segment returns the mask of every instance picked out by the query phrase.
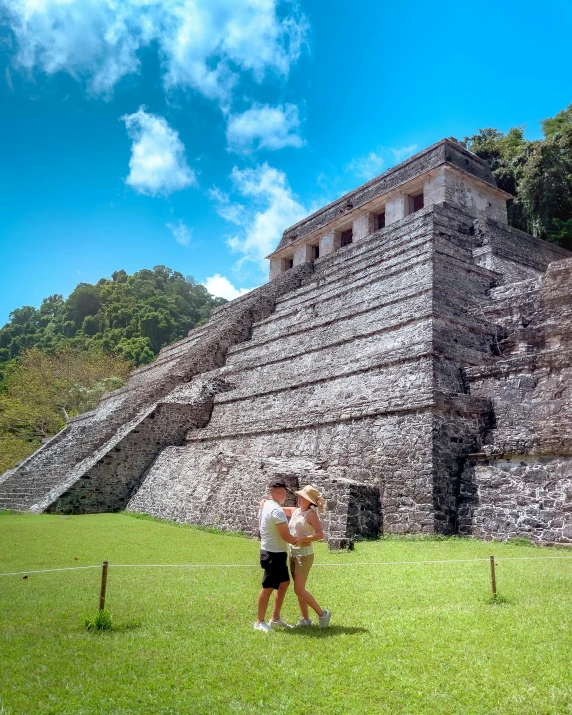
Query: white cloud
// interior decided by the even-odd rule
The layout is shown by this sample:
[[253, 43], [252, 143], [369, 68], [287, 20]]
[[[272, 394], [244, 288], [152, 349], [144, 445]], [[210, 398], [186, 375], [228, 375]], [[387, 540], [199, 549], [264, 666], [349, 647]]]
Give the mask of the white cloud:
[[12, 93], [14, 92], [14, 88], [11, 75], [10, 69], [7, 66], [5, 69], [5, 80], [8, 87]]
[[215, 202], [217, 213], [226, 220], [239, 226], [248, 221], [247, 210], [244, 205], [232, 202], [228, 194], [215, 187], [208, 192], [211, 199]]
[[353, 160], [349, 163], [347, 168], [357, 176], [362, 178], [369, 179], [381, 173], [382, 170], [385, 164], [384, 158], [379, 154], [372, 151], [366, 155]]
[[205, 279], [204, 284], [209, 293], [215, 296], [231, 300], [247, 293], [253, 289], [242, 288], [238, 289], [225, 277], [218, 274], [219, 273]]
[[184, 147], [176, 132], [163, 117], [146, 112], [144, 107], [140, 107], [138, 111], [130, 115], [125, 115], [122, 119], [125, 123], [129, 137], [132, 139], [131, 158], [129, 163], [130, 171], [126, 181], [136, 192], [152, 196], [165, 195], [185, 188], [196, 183], [196, 174], [187, 166]]
[[372, 151], [365, 155], [352, 160], [345, 168], [360, 178], [369, 179], [381, 174], [389, 159], [389, 167], [395, 163], [399, 163], [413, 154], [418, 146], [414, 144], [409, 146], [395, 149], [395, 148], [388, 149], [383, 147], [378, 147], [376, 151]]
[[307, 211], [296, 199], [288, 184], [286, 174], [265, 163], [254, 168], [241, 170], [234, 166], [231, 175], [231, 179], [238, 194], [247, 199], [248, 203], [234, 202], [224, 193], [217, 190], [211, 191], [211, 196], [217, 203], [216, 209], [219, 215], [241, 227], [240, 231], [226, 240], [229, 246], [233, 251], [244, 254], [238, 265], [245, 261], [252, 261], [265, 268], [264, 257], [276, 248], [283, 230], [307, 215]]
[[184, 221], [180, 220], [176, 223], [167, 223], [166, 225], [171, 231], [174, 237], [177, 242], [184, 246], [188, 246], [191, 240], [193, 229], [189, 229], [183, 222]]
[[241, 153], [249, 153], [254, 149], [262, 149], [275, 150], [287, 147], [294, 147], [298, 148], [304, 145], [304, 141], [298, 134], [300, 123], [297, 106], [292, 104], [281, 105], [275, 106], [255, 104], [248, 110], [240, 114], [233, 114], [229, 116], [226, 135], [229, 150]]
[[279, 0], [0, 0], [0, 6], [15, 37], [17, 49], [16, 60], [22, 67], [39, 69], [49, 74], [64, 71], [79, 79], [85, 79], [91, 92], [108, 95], [123, 76], [139, 72], [141, 49], [156, 44], [163, 67], [165, 86], [170, 87], [192, 87], [206, 96], [228, 102], [230, 90], [237, 80], [236, 71], [250, 72], [259, 83], [269, 71], [285, 76], [300, 54], [307, 29], [307, 22], [295, 3], [288, 3], [288, 13], [278, 13]]
[[392, 152], [397, 162], [399, 163], [407, 158], [413, 154], [417, 150], [418, 146], [417, 143], [409, 146], [396, 149], [391, 149]]

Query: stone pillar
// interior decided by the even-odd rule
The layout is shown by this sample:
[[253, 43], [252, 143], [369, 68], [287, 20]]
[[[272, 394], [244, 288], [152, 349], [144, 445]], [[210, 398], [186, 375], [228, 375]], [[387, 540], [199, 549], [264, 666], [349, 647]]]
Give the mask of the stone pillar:
[[331, 231], [320, 238], [320, 242], [319, 247], [320, 257], [324, 256], [333, 252], [340, 248], [341, 242], [341, 231]]
[[353, 241], [355, 242], [360, 241], [374, 232], [374, 214], [370, 212], [366, 212], [354, 218], [353, 225]]
[[294, 266], [296, 266], [306, 262], [312, 260], [312, 250], [310, 244], [303, 244], [299, 245], [295, 248], [294, 259]]
[[425, 206], [440, 203], [446, 201], [446, 177], [444, 169], [441, 169], [436, 175], [430, 177], [424, 186], [424, 198]]
[[409, 198], [407, 194], [399, 194], [392, 197], [387, 201], [385, 208], [386, 220], [386, 226], [403, 218], [409, 214], [408, 205], [408, 200]]
[[283, 259], [278, 257], [270, 258], [270, 272], [269, 276], [270, 280], [274, 279], [283, 272]]

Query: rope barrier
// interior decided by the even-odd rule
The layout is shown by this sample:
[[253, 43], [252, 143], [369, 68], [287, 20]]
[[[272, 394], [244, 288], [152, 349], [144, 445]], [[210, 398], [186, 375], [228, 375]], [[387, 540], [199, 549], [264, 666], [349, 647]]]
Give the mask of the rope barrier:
[[0, 573], [0, 577], [1, 576], [28, 575], [34, 573], [42, 573], [62, 571], [71, 571], [83, 569], [92, 569], [96, 568], [100, 569], [102, 565], [91, 565], [87, 566], [80, 566], [64, 568], [45, 569], [39, 570], [31, 570], [19, 572], [14, 572]]
[[[409, 561], [356, 562], [350, 563], [315, 563], [314, 567], [337, 567], [370, 566], [417, 565], [484, 562], [489, 561], [489, 557], [482, 558]], [[116, 564], [110, 563], [109, 568], [234, 568], [259, 568], [258, 563], [232, 564]], [[47, 569], [0, 573], [0, 577], [55, 572], [94, 569], [101, 569], [101, 564], [93, 565]], [[495, 557], [497, 562], [502, 561], [563, 560], [572, 560], [572, 556], [554, 556], [544, 557]]]

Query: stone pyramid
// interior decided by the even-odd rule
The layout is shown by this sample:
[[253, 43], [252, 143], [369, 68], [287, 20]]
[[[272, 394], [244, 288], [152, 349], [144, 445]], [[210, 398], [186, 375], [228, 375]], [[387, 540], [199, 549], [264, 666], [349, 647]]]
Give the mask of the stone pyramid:
[[124, 387], [105, 396], [96, 410], [70, 420], [65, 428], [15, 469], [0, 477], [0, 508], [69, 513], [132, 510], [182, 522], [257, 533], [256, 507], [270, 478], [281, 475], [292, 489], [313, 482], [326, 496], [325, 528], [332, 547], [381, 533], [458, 533], [498, 539], [522, 534], [541, 541], [572, 541], [572, 303], [572, 261], [569, 252], [507, 226], [506, 194], [498, 189], [488, 165], [453, 139], [444, 139], [289, 228], [270, 259], [270, 282], [215, 310], [208, 323], [161, 351], [155, 363], [134, 371]]

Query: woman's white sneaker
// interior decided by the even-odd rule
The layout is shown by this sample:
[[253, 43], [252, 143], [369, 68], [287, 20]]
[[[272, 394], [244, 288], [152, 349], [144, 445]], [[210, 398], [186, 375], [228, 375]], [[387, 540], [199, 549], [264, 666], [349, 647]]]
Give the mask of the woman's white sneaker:
[[269, 632], [272, 630], [270, 626], [265, 622], [263, 621], [264, 622], [256, 623], [254, 624], [254, 628], [255, 630], [259, 630], [265, 632]]
[[319, 622], [319, 627], [322, 628], [327, 628], [329, 625], [330, 619], [332, 614], [331, 610], [325, 609], [324, 608], [324, 612], [322, 616], [318, 618]]
[[270, 628], [279, 627], [287, 628], [289, 629], [294, 627], [284, 621], [281, 618], [275, 621], [273, 620], [269, 620], [269, 624]]
[[295, 625], [294, 627], [296, 628], [303, 627], [308, 627], [312, 625], [312, 623], [310, 619], [305, 619], [301, 618]]

